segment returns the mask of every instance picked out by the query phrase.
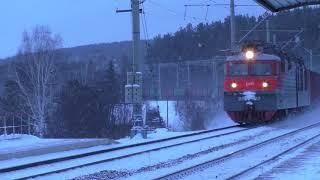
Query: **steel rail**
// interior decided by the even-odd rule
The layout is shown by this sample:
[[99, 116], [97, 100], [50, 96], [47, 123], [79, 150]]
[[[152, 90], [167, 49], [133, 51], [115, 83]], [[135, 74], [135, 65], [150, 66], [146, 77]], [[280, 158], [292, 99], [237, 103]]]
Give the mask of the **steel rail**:
[[258, 168], [263, 165], [267, 164], [284, 155], [301, 147], [315, 139], [319, 138], [320, 136], [320, 134], [318, 134], [314, 136], [305, 141], [302, 142], [297, 145], [286, 150], [272, 157], [271, 158], [264, 161], [254, 166], [240, 172], [235, 175], [232, 176], [226, 179], [230, 180], [235, 179], [236, 179], [245, 174]]
[[176, 179], [181, 178], [194, 173], [194, 171], [200, 171], [211, 167], [218, 163], [220, 163], [223, 161], [230, 159], [234, 156], [241, 154], [245, 152], [250, 151], [265, 145], [268, 144], [272, 143], [281, 139], [300, 132], [304, 131], [308, 129], [311, 129], [315, 127], [320, 126], [320, 123], [315, 123], [317, 124], [310, 125], [284, 134], [270, 139], [264, 141], [248, 147], [235, 151], [223, 156], [205, 162], [188, 168], [183, 169], [161, 177], [156, 178], [157, 180], [164, 179]]
[[[231, 126], [217, 129], [202, 131], [194, 133], [167, 138], [148, 142], [146, 142], [113, 148], [85, 153], [81, 154], [64, 157], [41, 161], [31, 163], [22, 165], [16, 166], [0, 169], [0, 173], [8, 173], [29, 168], [34, 168], [38, 166], [47, 165], [55, 163], [67, 161], [74, 160], [85, 157], [97, 155], [110, 152], [137, 147], [164, 142], [177, 139], [205, 134], [239, 127], [244, 127], [239, 125], [234, 125], [236, 126]], [[246, 128], [238, 130], [220, 134], [218, 134], [206, 137], [175, 144], [170, 145], [151, 149], [147, 150], [111, 158], [83, 164], [54, 171], [43, 173], [21, 178], [21, 179], [25, 179], [38, 177], [55, 173], [58, 173], [74, 169], [97, 164], [125, 158], [141, 154], [168, 148], [172, 147], [205, 140], [219, 137], [227, 135], [233, 134], [252, 129], [253, 128]]]
[[[148, 150], [138, 152], [120, 156], [112, 158], [100, 160], [98, 161], [77, 165], [71, 167], [65, 168], [58, 170], [48, 172], [21, 178], [21, 179], [25, 179], [36, 178], [42, 176], [49, 175], [51, 174], [64, 172], [70, 170], [77, 169], [75, 168], [80, 168], [92, 165], [109, 162], [111, 161], [118, 160], [134, 156], [155, 151], [157, 151], [170, 148], [187, 144], [205, 140], [215, 138], [220, 137], [245, 131], [249, 130], [251, 129], [243, 129], [239, 130], [226, 133], [215, 135], [207, 137], [189, 141], [184, 142], [170, 145], [161, 147], [155, 148]], [[49, 164], [45, 164], [43, 165], [47, 165]]]

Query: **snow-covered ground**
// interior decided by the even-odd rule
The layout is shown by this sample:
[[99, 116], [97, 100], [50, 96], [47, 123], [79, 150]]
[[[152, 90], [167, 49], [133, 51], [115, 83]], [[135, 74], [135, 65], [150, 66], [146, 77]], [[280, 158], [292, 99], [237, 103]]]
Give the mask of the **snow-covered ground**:
[[0, 153], [3, 152], [11, 151], [11, 152], [18, 148], [18, 149], [25, 148], [33, 148], [38, 145], [47, 145], [53, 143], [55, 143], [60, 141], [62, 140], [52, 139], [41, 139], [35, 136], [29, 135], [21, 135], [15, 134], [17, 135], [8, 135], [12, 137], [10, 138], [3, 136], [2, 135], [2, 139], [0, 135]]
[[[171, 129], [175, 131], [183, 131], [184, 127], [183, 121], [176, 110], [176, 101], [168, 101], [168, 104], [167, 103], [167, 101], [151, 101], [147, 102], [151, 107], [155, 107], [159, 106], [161, 118], [162, 117], [166, 123], [167, 121], [167, 112], [168, 114], [168, 120], [170, 129]], [[221, 108], [217, 113], [213, 115], [207, 120], [205, 125], [206, 129], [213, 129], [218, 128], [235, 125], [235, 124]], [[168, 110], [167, 108], [167, 104], [168, 106]]]
[[181, 135], [188, 134], [196, 132], [197, 131], [193, 131], [175, 132], [169, 131], [168, 129], [164, 128], [158, 128], [160, 129], [156, 129], [154, 132], [148, 133], [147, 138], [147, 139], [142, 138], [141, 134], [140, 136], [139, 134], [132, 138], [128, 137], [116, 140], [118, 142], [122, 145], [127, 145], [139, 143], [152, 141], [161, 139], [173, 137]]
[[0, 140], [0, 169], [13, 166], [30, 163], [42, 160], [47, 160], [49, 159], [63, 157], [87, 152], [96, 151], [101, 149], [105, 149], [114, 142], [107, 139], [42, 139], [34, 136], [28, 135], [17, 135], [16, 138]]
[[284, 161], [277, 166], [266, 172], [259, 175], [259, 178], [272, 179], [289, 179], [293, 180], [310, 179], [318, 180], [320, 176], [320, 155], [319, 157], [320, 151], [320, 144], [319, 142], [307, 148], [300, 150], [300, 152], [296, 153], [296, 156], [291, 158], [286, 158], [289, 160]]
[[[179, 169], [188, 167], [192, 164], [197, 164], [213, 158], [221, 156], [263, 141], [294, 130], [320, 121], [320, 120], [316, 118], [320, 111], [319, 107], [318, 109], [308, 112], [302, 115], [292, 115], [285, 120], [267, 124], [252, 131], [237, 134], [236, 136], [226, 136], [222, 138], [218, 138], [214, 141], [210, 140], [175, 147], [175, 149], [166, 149], [120, 160], [116, 161], [111, 164], [101, 164], [94, 167], [81, 169], [81, 172], [89, 171], [93, 169], [100, 168], [106, 169], [109, 171], [104, 171], [84, 178], [107, 177], [111, 174], [116, 176], [124, 177], [130, 179], [152, 179], [168, 173], [173, 172]], [[266, 158], [265, 154], [269, 152], [273, 152], [274, 149], [284, 149], [288, 147], [282, 145], [293, 145], [292, 143], [297, 143], [301, 137], [306, 138], [319, 133], [317, 129], [314, 131], [309, 131], [307, 135], [300, 135], [295, 138], [297, 139], [291, 138], [286, 139], [291, 143], [281, 142], [272, 146], [256, 155], [257, 158], [262, 157]], [[227, 166], [232, 170], [236, 172], [238, 165], [232, 166], [237, 163], [234, 162]], [[225, 120], [226, 114], [223, 113], [215, 118], [221, 118], [221, 120]], [[244, 156], [243, 158], [249, 160], [250, 157]], [[224, 122], [221, 124], [225, 125], [230, 122]], [[240, 162], [245, 162], [246, 160], [241, 159]], [[223, 172], [224, 168], [223, 167], [219, 171]], [[213, 124], [216, 128], [219, 124]], [[133, 164], [128, 162], [136, 162]], [[202, 176], [194, 176], [198, 178]]]
[[[171, 146], [169, 145], [180, 143], [184, 141], [189, 141], [197, 139], [202, 137], [206, 137], [218, 134], [218, 132], [213, 132], [208, 134], [202, 134], [196, 137], [194, 136], [189, 137], [182, 140], [176, 139], [178, 140], [173, 140], [159, 143], [155, 144], [146, 145], [142, 147], [138, 147], [110, 152], [96, 155], [63, 162], [51, 164], [49, 165], [45, 165], [39, 168], [35, 168], [31, 171], [27, 169], [18, 171], [14, 174], [10, 173], [4, 173], [0, 175], [0, 179], [9, 177], [20, 178], [24, 176], [27, 176], [31, 174], [38, 173], [48, 172], [59, 169], [62, 169], [75, 166], [76, 165], [89, 163], [99, 161], [103, 159], [110, 159], [121, 156], [125, 156], [129, 154], [135, 153], [147, 150], [152, 150], [159, 147], [164, 146]], [[96, 172], [100, 170], [102, 171], [107, 166], [102, 165], [92, 166], [88, 168], [83, 168], [74, 170], [69, 173], [65, 173], [62, 175], [46, 177], [46, 179], [50, 178], [55, 179], [59, 178], [60, 179], [67, 179], [78, 176]], [[112, 164], [120, 167], [123, 165], [116, 163], [118, 161], [113, 161], [105, 164]], [[232, 131], [231, 129], [222, 130], [226, 133]], [[116, 147], [120, 145], [113, 145], [112, 146]], [[57, 156], [57, 153], [51, 155]], [[9, 162], [5, 162], [6, 166]], [[32, 159], [28, 159], [29, 162]], [[123, 164], [128, 164], [127, 162]]]
[[236, 125], [236, 123], [232, 121], [225, 111], [221, 111], [223, 110], [220, 111], [215, 114], [217, 115], [214, 115], [209, 121], [208, 119], [206, 126], [205, 124], [206, 129], [213, 129], [225, 127], [230, 126]]
[[[165, 174], [171, 172], [188, 167], [193, 164], [204, 162], [215, 157], [221, 156], [277, 136], [285, 133], [320, 121], [318, 118], [320, 111], [319, 107], [315, 109], [307, 112], [305, 114], [291, 115], [287, 119], [262, 126], [248, 131], [240, 132], [235, 135], [230, 135], [218, 138], [201, 141], [170, 148], [153, 151], [114, 161], [99, 164], [73, 170], [66, 173], [53, 175], [45, 178], [54, 179], [66, 179], [93, 173], [97, 173], [90, 176], [84, 176], [84, 178], [105, 178], [110, 176], [115, 177], [134, 179], [151, 179]], [[154, 133], [148, 134], [147, 140], [137, 136], [132, 139], [128, 138], [119, 139], [117, 144], [85, 149], [88, 151], [122, 146], [181, 135], [193, 132], [172, 132], [165, 129], [157, 129]], [[120, 151], [107, 154], [103, 154], [93, 157], [88, 157], [70, 162], [62, 163], [42, 167], [46, 170], [57, 168], [64, 166], [70, 166], [86, 162], [115, 157], [144, 150], [146, 147], [138, 148], [130, 150]], [[234, 124], [228, 117], [226, 113], [222, 112], [215, 115], [207, 126], [210, 129], [234, 125]], [[256, 155], [256, 159], [263, 158], [269, 152], [273, 152], [273, 149], [279, 149], [287, 147], [282, 145], [287, 143], [283, 142], [270, 147], [264, 151]], [[59, 157], [73, 154], [82, 153], [80, 150], [74, 150], [57, 154], [43, 155], [41, 158]], [[28, 146], [43, 140], [30, 136], [32, 137], [25, 137], [26, 140], [23, 145]], [[180, 121], [175, 112], [175, 102], [171, 102], [171, 105], [169, 109], [172, 119], [176, 121]], [[165, 110], [161, 116], [166, 117], [166, 102], [161, 103], [157, 102], [160, 108]], [[202, 178], [206, 179], [208, 173], [196, 174], [190, 178]], [[232, 172], [238, 169], [231, 164], [238, 164], [235, 162], [228, 164], [228, 171]], [[310, 131], [307, 135], [301, 137], [308, 137], [320, 133], [317, 131]], [[16, 163], [22, 163], [25, 161], [31, 161], [36, 159], [31, 157], [20, 161], [11, 162]], [[150, 149], [160, 146], [169, 145], [164, 143], [150, 145]], [[265, 173], [272, 169], [275, 165], [260, 172]], [[320, 168], [316, 169], [314, 168], [312, 172], [316, 175]], [[296, 143], [296, 140], [288, 138], [288, 142]], [[18, 137], [17, 141], [18, 146], [13, 145], [10, 147], [18, 147], [20, 143]], [[285, 177], [282, 173], [276, 177]], [[218, 171], [223, 173], [224, 167]], [[292, 155], [286, 159], [295, 158]], [[250, 156], [240, 158], [248, 159]], [[27, 171], [21, 171], [22, 175]], [[211, 174], [211, 178], [216, 174]], [[295, 139], [299, 140], [300, 136]], [[9, 147], [10, 143], [5, 146]], [[238, 161], [244, 162], [243, 159]]]

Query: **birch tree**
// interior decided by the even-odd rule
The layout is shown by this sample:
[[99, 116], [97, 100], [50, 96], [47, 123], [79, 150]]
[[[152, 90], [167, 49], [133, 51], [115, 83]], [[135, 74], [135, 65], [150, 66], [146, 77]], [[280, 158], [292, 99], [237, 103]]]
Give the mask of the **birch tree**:
[[37, 26], [30, 32], [24, 31], [21, 46], [18, 51], [16, 68], [15, 69], [16, 81], [22, 93], [27, 109], [24, 111], [32, 118], [35, 132], [38, 136], [43, 137], [46, 132], [46, 121], [48, 112], [53, 104], [53, 94], [54, 92], [53, 85], [55, 78], [55, 64], [54, 62], [57, 57], [57, 53], [56, 49], [62, 47], [62, 41], [60, 36], [53, 34], [47, 26]]

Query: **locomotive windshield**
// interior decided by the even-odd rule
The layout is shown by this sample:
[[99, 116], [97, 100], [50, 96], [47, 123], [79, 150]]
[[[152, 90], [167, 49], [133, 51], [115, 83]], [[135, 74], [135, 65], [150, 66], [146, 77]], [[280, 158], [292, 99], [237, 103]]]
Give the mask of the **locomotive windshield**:
[[230, 63], [229, 70], [229, 75], [231, 76], [235, 76], [248, 75], [248, 66], [247, 64], [237, 63]]
[[268, 75], [272, 75], [272, 64], [266, 63], [255, 63], [257, 64], [252, 64], [251, 73], [249, 74], [254, 75], [262, 75], [260, 76]]
[[240, 63], [236, 62], [238, 63], [229, 63], [229, 76], [243, 76], [247, 75], [258, 76], [266, 76], [273, 75], [273, 67], [271, 63], [263, 63], [259, 62], [247, 64], [248, 63]]

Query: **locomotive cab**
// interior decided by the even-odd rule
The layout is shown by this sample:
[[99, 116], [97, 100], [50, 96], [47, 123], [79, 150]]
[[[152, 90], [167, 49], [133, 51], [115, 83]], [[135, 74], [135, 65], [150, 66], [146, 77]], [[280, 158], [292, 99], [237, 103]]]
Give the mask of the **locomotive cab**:
[[226, 74], [224, 84], [224, 106], [225, 110], [233, 120], [239, 123], [247, 123], [271, 120], [277, 110], [277, 99], [276, 94], [278, 86], [278, 80], [281, 64], [280, 58], [278, 56], [256, 52], [249, 50], [236, 55], [228, 57], [225, 65], [226, 67]]
[[268, 54], [250, 49], [244, 49], [240, 54], [228, 57], [225, 64], [226, 70], [224, 85], [224, 108], [232, 120], [241, 124], [246, 123], [252, 123], [268, 121], [272, 120], [275, 116], [280, 116], [292, 109], [296, 109], [310, 105], [310, 77], [309, 72], [301, 61], [289, 59], [284, 55], [280, 57], [272, 54]]

